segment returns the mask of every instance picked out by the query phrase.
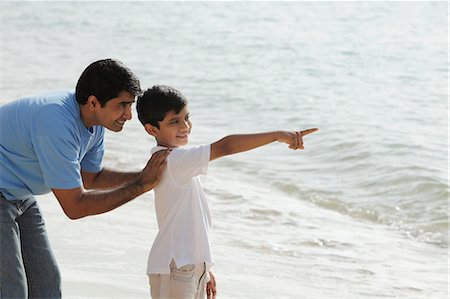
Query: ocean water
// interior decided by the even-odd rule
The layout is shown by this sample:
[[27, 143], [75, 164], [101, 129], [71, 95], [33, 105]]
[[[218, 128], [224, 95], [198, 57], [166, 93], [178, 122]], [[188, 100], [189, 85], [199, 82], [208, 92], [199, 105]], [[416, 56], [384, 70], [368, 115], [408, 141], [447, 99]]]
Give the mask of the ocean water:
[[[212, 162], [203, 182], [212, 206], [216, 260], [215, 270], [222, 298], [447, 298], [449, 294], [448, 218], [449, 199], [448, 2], [43, 2], [16, 2], [1, 2], [1, 81], [0, 103], [45, 90], [73, 88], [80, 73], [92, 61], [108, 57], [120, 59], [140, 77], [143, 88], [163, 83], [178, 88], [188, 97], [194, 127], [191, 138], [192, 145], [212, 142], [229, 134], [285, 129], [293, 131], [317, 126], [321, 131], [305, 137], [305, 151], [291, 151], [283, 144], [275, 144]], [[149, 193], [110, 214], [72, 222], [65, 219], [52, 196], [45, 196], [40, 200], [63, 274], [67, 298], [146, 298], [148, 294], [144, 273], [146, 256], [156, 232], [152, 200], [153, 194]], [[154, 142], [144, 131], [135, 116], [120, 134], [107, 133], [105, 165], [113, 168], [136, 169], [144, 166]]]

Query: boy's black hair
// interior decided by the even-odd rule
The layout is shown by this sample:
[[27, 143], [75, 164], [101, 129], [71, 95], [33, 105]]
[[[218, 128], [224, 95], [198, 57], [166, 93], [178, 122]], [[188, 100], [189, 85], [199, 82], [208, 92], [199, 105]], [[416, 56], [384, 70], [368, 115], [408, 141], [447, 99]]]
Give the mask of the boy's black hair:
[[177, 114], [187, 105], [187, 99], [176, 89], [169, 86], [157, 85], [146, 90], [142, 95], [138, 97], [136, 108], [140, 122], [144, 125], [148, 123], [160, 129], [158, 121], [162, 121], [168, 112], [173, 111]]
[[135, 96], [141, 95], [141, 91], [139, 79], [134, 74], [134, 73], [121, 62], [114, 59], [104, 59], [92, 63], [84, 70], [79, 79], [76, 86], [76, 99], [78, 103], [82, 105], [86, 104], [89, 96], [94, 95], [100, 103], [102, 108], [109, 100], [118, 96], [120, 92], [126, 91]]

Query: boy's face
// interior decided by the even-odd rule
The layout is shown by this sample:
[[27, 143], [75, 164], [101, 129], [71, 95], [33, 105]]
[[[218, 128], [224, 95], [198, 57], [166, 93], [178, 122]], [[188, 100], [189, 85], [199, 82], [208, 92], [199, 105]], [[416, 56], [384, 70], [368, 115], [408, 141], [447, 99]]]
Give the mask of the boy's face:
[[188, 143], [189, 137], [190, 131], [191, 133], [192, 124], [189, 118], [189, 111], [187, 105], [177, 114], [173, 111], [168, 112], [163, 120], [159, 122], [160, 129], [153, 127], [155, 134], [151, 134], [156, 138], [159, 145], [170, 147], [177, 147], [185, 145]]

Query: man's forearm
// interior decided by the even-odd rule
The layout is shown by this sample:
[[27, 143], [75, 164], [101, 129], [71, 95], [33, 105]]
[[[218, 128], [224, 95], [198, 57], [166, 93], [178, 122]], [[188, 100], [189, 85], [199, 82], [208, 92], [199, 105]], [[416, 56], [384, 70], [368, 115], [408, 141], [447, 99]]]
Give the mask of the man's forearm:
[[89, 190], [87, 191], [82, 188], [68, 189], [52, 189], [66, 215], [72, 219], [78, 219], [86, 216], [104, 213], [112, 210], [122, 205], [144, 193], [148, 188], [152, 188], [155, 186], [149, 186], [145, 187], [139, 180], [134, 180], [116, 188], [110, 189], [101, 189]]
[[124, 184], [128, 183], [137, 178], [140, 172], [125, 172], [115, 171], [105, 168], [97, 174], [92, 176], [92, 178], [88, 179], [84, 182], [86, 189], [108, 189], [117, 187]]
[[86, 190], [81, 196], [79, 200], [79, 204], [81, 212], [79, 216], [83, 217], [86, 216], [100, 214], [110, 211], [122, 205], [143, 194], [144, 190], [143, 186], [135, 181], [131, 181], [123, 184], [121, 186], [113, 189]]
[[58, 189], [52, 188], [53, 192], [67, 216], [72, 219], [78, 219], [90, 215], [94, 215], [104, 213], [114, 209], [124, 204], [140, 195], [153, 189], [157, 184], [166, 165], [166, 158], [170, 151], [161, 151], [154, 154], [140, 173], [121, 173], [105, 170], [98, 174], [92, 173], [82, 172], [84, 188], [82, 186], [71, 189]]

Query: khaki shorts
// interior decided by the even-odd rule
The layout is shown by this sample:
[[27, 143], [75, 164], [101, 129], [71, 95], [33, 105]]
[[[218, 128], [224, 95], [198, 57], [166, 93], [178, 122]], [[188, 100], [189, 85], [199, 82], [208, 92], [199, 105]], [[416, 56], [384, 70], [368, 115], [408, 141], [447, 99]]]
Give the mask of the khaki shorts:
[[206, 285], [209, 280], [209, 276], [207, 272], [205, 262], [194, 266], [193, 264], [187, 265], [178, 268], [173, 260], [170, 266], [171, 266], [171, 274], [153, 274], [149, 275], [149, 279], [151, 291], [151, 297], [154, 299], [201, 299], [205, 298], [206, 289]]

